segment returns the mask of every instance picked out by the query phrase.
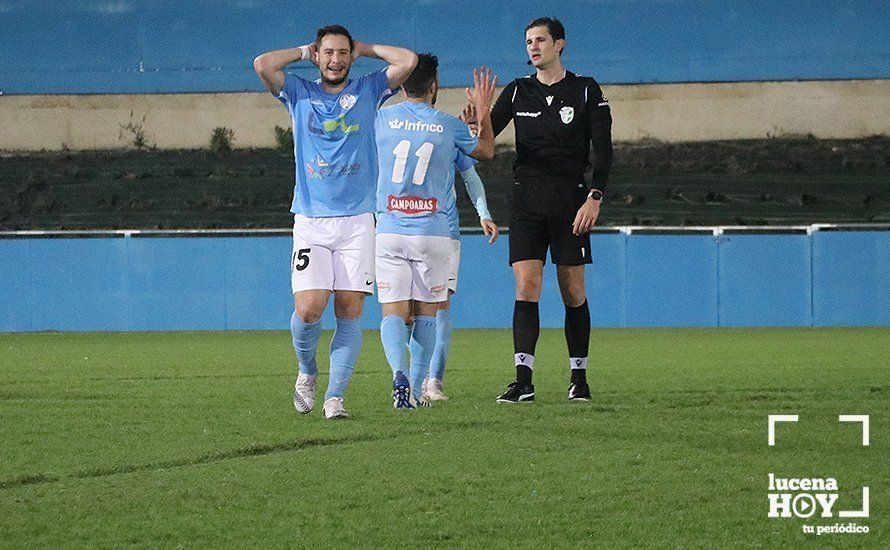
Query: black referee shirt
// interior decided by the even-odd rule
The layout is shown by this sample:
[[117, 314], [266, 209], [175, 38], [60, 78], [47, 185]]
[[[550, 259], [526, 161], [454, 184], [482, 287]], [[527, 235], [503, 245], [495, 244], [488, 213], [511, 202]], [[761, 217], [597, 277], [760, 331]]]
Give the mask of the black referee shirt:
[[605, 190], [612, 161], [611, 122], [610, 108], [597, 82], [592, 78], [579, 76], [567, 71], [564, 79], [550, 86], [543, 84], [533, 75], [514, 80], [504, 88], [492, 109], [492, 122], [495, 135], [499, 134], [512, 119], [515, 125], [517, 158], [514, 164], [514, 177], [516, 181], [529, 182], [543, 178], [562, 180], [574, 185], [584, 180], [584, 174], [590, 165], [593, 169], [589, 187]]

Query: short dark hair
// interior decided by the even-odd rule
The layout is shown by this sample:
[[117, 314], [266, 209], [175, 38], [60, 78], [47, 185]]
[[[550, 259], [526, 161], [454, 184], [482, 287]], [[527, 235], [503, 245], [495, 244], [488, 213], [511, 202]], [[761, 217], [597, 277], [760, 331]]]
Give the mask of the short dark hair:
[[348, 30], [344, 27], [340, 25], [328, 25], [318, 29], [315, 43], [316, 49], [320, 48], [322, 38], [328, 35], [341, 35], [346, 37], [349, 42], [350, 51], [354, 50], [354, 42]]
[[[550, 35], [554, 41], [561, 39], [565, 40], [565, 30], [563, 25], [557, 18], [543, 17], [534, 20], [527, 25], [525, 29], [526, 32], [531, 29], [537, 27], [546, 26]], [[562, 49], [559, 54], [562, 55]]]
[[429, 92], [436, 78], [438, 66], [438, 57], [429, 53], [419, 54], [417, 65], [411, 74], [402, 85], [408, 97], [418, 98], [423, 96]]

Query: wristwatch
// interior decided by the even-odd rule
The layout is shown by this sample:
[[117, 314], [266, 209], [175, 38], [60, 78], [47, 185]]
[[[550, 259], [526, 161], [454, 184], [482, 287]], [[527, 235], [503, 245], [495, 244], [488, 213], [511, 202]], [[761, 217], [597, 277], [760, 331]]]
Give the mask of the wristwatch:
[[589, 193], [587, 197], [593, 199], [597, 201], [601, 201], [603, 198], [603, 193], [598, 190], [594, 189], [589, 192]]

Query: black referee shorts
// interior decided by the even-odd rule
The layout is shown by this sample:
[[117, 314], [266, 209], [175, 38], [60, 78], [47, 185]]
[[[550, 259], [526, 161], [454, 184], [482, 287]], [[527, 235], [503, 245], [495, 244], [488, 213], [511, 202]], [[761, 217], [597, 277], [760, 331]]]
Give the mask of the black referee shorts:
[[587, 190], [583, 184], [569, 183], [563, 181], [542, 180], [531, 182], [514, 182], [511, 203], [509, 230], [509, 265], [519, 261], [536, 259], [546, 263], [546, 255], [549, 247], [552, 263], [556, 265], [582, 265], [591, 264], [589, 232], [577, 237], [572, 231], [573, 222], [578, 210], [587, 198]]

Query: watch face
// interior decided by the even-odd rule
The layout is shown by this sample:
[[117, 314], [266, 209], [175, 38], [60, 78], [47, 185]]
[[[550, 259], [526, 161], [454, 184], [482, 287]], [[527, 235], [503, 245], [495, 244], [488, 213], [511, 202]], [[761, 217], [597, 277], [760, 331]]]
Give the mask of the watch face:
[[595, 200], [602, 200], [603, 196], [603, 193], [599, 191], [593, 191], [589, 196]]

